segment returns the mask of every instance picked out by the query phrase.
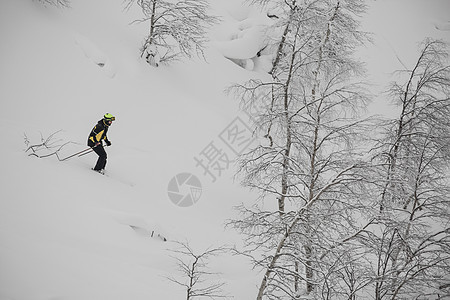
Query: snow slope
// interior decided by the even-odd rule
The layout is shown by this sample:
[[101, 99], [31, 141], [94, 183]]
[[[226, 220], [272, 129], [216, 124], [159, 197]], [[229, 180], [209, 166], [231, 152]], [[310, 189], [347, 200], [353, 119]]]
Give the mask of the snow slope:
[[[263, 15], [242, 8], [239, 1], [211, 1], [216, 12], [224, 17], [225, 22], [212, 31], [213, 45], [207, 52], [208, 63], [196, 60], [169, 67], [153, 69], [139, 59], [138, 51], [146, 30], [144, 26], [129, 25], [138, 15], [138, 10], [123, 11], [123, 0], [76, 0], [68, 10], [45, 9], [31, 1], [1, 0], [0, 5], [0, 137], [2, 144], [0, 151], [0, 300], [25, 299], [109, 299], [180, 299], [185, 291], [165, 278], [178, 273], [170, 250], [176, 247], [172, 241], [188, 241], [195, 250], [201, 251], [211, 246], [239, 244], [241, 238], [223, 227], [224, 222], [234, 215], [233, 206], [255, 197], [232, 180], [234, 170], [232, 164], [213, 181], [195, 161], [209, 145], [215, 144], [232, 159], [234, 154], [221, 142], [220, 135], [239, 114], [237, 101], [226, 96], [223, 91], [228, 85], [259, 74], [243, 69], [223, 56], [228, 53], [234, 59], [244, 60], [253, 59], [247, 43], [254, 45], [259, 26], [266, 23]], [[96, 159], [95, 153], [63, 162], [53, 157], [43, 159], [27, 156], [24, 133], [33, 144], [58, 131], [56, 137], [64, 142], [73, 142], [61, 150], [62, 157], [85, 149], [87, 134], [106, 111], [114, 114], [118, 120], [110, 128], [109, 137], [113, 144], [108, 149], [108, 178], [90, 171]], [[227, 254], [212, 260], [209, 266], [227, 282], [226, 293], [242, 300], [253, 299], [259, 278], [242, 259]], [[178, 207], [169, 200], [167, 192], [170, 180], [182, 171], [197, 175], [202, 184], [201, 199], [191, 207]], [[373, 2], [375, 14], [367, 19], [366, 28], [375, 28], [382, 9], [388, 7], [387, 1]], [[152, 230], [168, 238], [168, 242], [142, 235]], [[402, 44], [410, 45], [421, 40], [422, 36], [418, 34], [405, 39]], [[449, 19], [441, 15], [435, 19], [441, 30]], [[369, 49], [367, 56], [372, 64], [381, 60]], [[380, 41], [376, 47], [383, 47], [385, 55], [392, 55]], [[264, 69], [264, 61], [257, 61], [255, 65]], [[375, 69], [375, 77], [387, 71]], [[449, 32], [440, 30], [439, 34], [448, 37]]]
[[[217, 61], [215, 66], [203, 64], [195, 70], [195, 61], [178, 67], [153, 69], [139, 60], [138, 51], [143, 36], [138, 28], [128, 25], [133, 19], [132, 12], [123, 13], [121, 1], [100, 1], [92, 6], [90, 1], [76, 1], [67, 12], [41, 8], [36, 4], [10, 0], [1, 3], [1, 88], [0, 133], [3, 147], [1, 151], [0, 228], [0, 299], [175, 299], [184, 296], [184, 290], [168, 281], [165, 276], [176, 274], [175, 262], [167, 250], [176, 246], [169, 242], [143, 237], [128, 225], [133, 225], [162, 234], [170, 240], [188, 241], [198, 252], [212, 246], [233, 243], [237, 236], [223, 230], [223, 222], [232, 216], [232, 207], [249, 195], [232, 182], [232, 168], [213, 184], [195, 164], [194, 158], [210, 143], [237, 114], [237, 104], [224, 96], [225, 83], [236, 79], [241, 70], [224, 59]], [[61, 150], [63, 157], [86, 148], [86, 138], [93, 125], [108, 111], [118, 119], [110, 129], [109, 137], [114, 145], [107, 149], [109, 157], [108, 170], [110, 178], [89, 171], [97, 157], [93, 154], [60, 163], [55, 157], [43, 159], [28, 157], [25, 152], [24, 132], [32, 143], [39, 143], [41, 134], [45, 137], [61, 129], [56, 138], [73, 142]], [[196, 172], [203, 184], [202, 198], [194, 207], [182, 208], [173, 205], [167, 195], [167, 185], [171, 178], [181, 172]], [[225, 263], [214, 269], [230, 279], [229, 289], [251, 290], [242, 286], [250, 274], [243, 265]], [[210, 75], [217, 66], [226, 72], [214, 72], [214, 79]]]

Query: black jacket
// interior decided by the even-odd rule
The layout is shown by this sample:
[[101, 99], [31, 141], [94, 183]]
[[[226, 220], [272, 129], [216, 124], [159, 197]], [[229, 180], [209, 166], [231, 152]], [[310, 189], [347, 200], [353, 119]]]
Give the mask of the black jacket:
[[88, 146], [93, 147], [99, 142], [103, 141], [104, 139], [107, 143], [108, 142], [107, 133], [109, 127], [104, 121], [104, 120], [105, 119], [99, 120], [92, 130], [88, 138]]

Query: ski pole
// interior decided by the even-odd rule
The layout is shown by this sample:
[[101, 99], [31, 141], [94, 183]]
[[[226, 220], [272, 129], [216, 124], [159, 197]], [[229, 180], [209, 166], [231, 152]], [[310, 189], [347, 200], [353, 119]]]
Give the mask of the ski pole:
[[93, 150], [91, 149], [94, 149], [90, 147], [88, 148], [76, 153], [69, 156], [60, 160], [60, 161], [64, 161], [77, 155], [86, 154]]
[[80, 157], [90, 153], [94, 151], [94, 147], [95, 148], [99, 145], [101, 144], [98, 144], [93, 147], [90, 147], [92, 148], [88, 151], [87, 152], [83, 152], [88, 149], [86, 149], [83, 151], [82, 152], [84, 153], [79, 154], [78, 157]]
[[78, 157], [80, 157], [90, 153], [94, 151], [92, 147], [90, 150], [90, 151], [85, 152], [78, 155]]
[[88, 154], [94, 151], [94, 148], [98, 146], [99, 145], [101, 144], [99, 142], [98, 144], [92, 147], [87, 148], [81, 151], [71, 155], [63, 159], [60, 159], [60, 161], [64, 161], [77, 155], [79, 156], [77, 157], [80, 157], [84, 155]]

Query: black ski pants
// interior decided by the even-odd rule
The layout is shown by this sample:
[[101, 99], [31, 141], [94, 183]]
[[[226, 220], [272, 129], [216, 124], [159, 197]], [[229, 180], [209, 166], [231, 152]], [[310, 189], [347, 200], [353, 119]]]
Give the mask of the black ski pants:
[[107, 154], [103, 146], [101, 144], [97, 146], [93, 148], [93, 149], [98, 156], [99, 156], [95, 167], [93, 169], [98, 171], [104, 169], [106, 165], [107, 159]]

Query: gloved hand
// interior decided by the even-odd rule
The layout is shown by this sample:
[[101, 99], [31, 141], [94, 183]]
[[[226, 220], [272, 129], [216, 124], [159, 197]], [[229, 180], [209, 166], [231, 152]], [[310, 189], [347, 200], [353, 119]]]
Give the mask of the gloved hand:
[[108, 140], [105, 141], [107, 146], [111, 146], [111, 142]]

